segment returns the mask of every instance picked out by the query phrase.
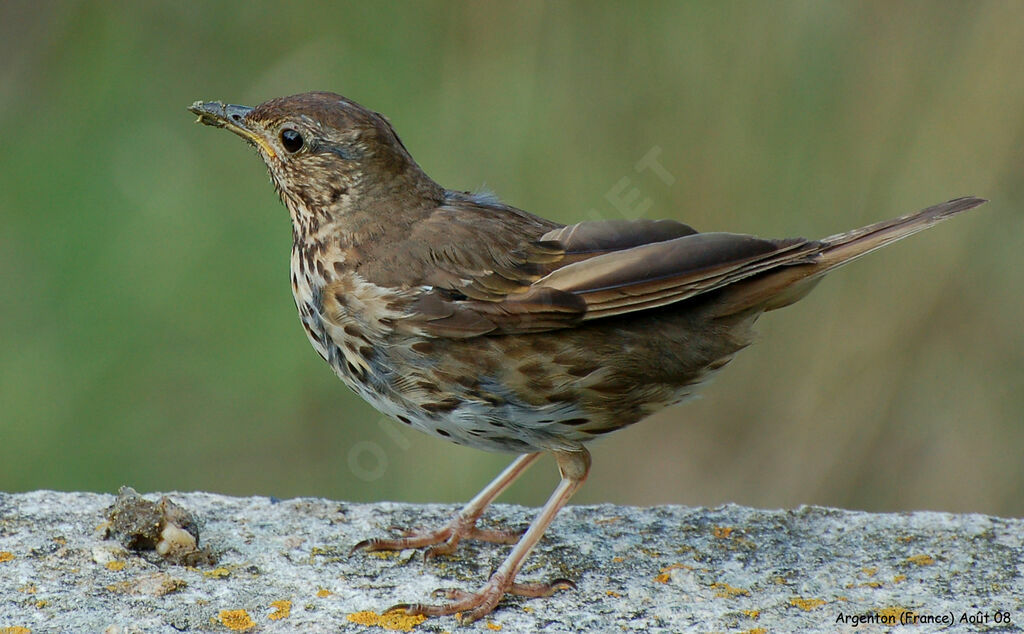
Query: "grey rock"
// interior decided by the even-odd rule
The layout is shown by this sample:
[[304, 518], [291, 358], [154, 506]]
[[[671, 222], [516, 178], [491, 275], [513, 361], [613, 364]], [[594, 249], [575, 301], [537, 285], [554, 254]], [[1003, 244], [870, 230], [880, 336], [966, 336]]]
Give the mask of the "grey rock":
[[[762, 632], [874, 632], [904, 630], [899, 625], [857, 622], [853, 618], [949, 619], [951, 624], [926, 623], [903, 631], [1019, 631], [1024, 615], [1024, 520], [938, 513], [873, 514], [812, 507], [788, 511], [765, 511], [730, 505], [712, 509], [676, 507], [637, 508], [605, 505], [567, 507], [558, 517], [520, 575], [522, 580], [574, 579], [579, 587], [547, 599], [507, 598], [489, 618], [462, 628], [450, 617], [430, 619], [414, 626], [413, 631], [546, 632]], [[317, 499], [235, 498], [203, 493], [149, 494], [153, 502], [165, 494], [195, 517], [203, 544], [218, 558], [215, 566], [178, 566], [151, 554], [131, 552], [106, 536], [105, 520], [113, 495], [40, 491], [0, 495], [0, 632], [106, 632], [112, 633], [205, 631], [300, 632], [359, 632], [384, 630], [358, 623], [398, 602], [428, 602], [435, 587], [476, 588], [501, 561], [509, 547], [465, 541], [453, 557], [425, 561], [415, 552], [348, 555], [352, 544], [403, 527], [442, 525], [458, 508], [450, 505], [354, 504]], [[535, 510], [498, 504], [486, 514], [483, 524], [526, 527]]]

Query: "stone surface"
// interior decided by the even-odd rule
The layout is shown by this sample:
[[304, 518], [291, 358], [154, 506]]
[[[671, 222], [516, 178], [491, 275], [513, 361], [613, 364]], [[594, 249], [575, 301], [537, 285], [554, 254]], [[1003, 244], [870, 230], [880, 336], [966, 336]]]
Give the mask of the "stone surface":
[[[386, 625], [422, 631], [669, 632], [921, 631], [1017, 631], [1024, 620], [1024, 520], [936, 513], [870, 514], [818, 508], [771, 512], [729, 505], [721, 508], [574, 506], [562, 512], [520, 575], [523, 580], [575, 579], [579, 588], [545, 599], [507, 598], [491, 617], [464, 628], [448, 616], [416, 624], [399, 619]], [[200, 568], [169, 564], [157, 554], [129, 552], [116, 541], [104, 539], [104, 523], [113, 495], [43, 491], [0, 495], [0, 632], [338, 632], [382, 632], [375, 613], [397, 602], [427, 602], [434, 587], [475, 588], [507, 553], [508, 547], [466, 541], [454, 557], [424, 562], [415, 552], [347, 555], [353, 543], [393, 528], [442, 524], [456, 507], [394, 504], [350, 504], [317, 499], [234, 498], [203, 493], [165, 494], [197, 518], [201, 544], [214, 553], [218, 563]], [[484, 523], [526, 527], [534, 510], [500, 505], [486, 513]], [[952, 626], [929, 624], [905, 627], [855, 622], [852, 618], [899, 619], [912, 615], [919, 619], [952, 619]]]

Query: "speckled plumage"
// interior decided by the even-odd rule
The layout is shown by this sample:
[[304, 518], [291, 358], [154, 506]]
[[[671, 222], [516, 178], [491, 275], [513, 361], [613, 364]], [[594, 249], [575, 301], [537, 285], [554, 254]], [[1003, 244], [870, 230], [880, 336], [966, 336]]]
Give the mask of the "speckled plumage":
[[253, 108], [198, 102], [191, 107], [204, 123], [233, 130], [257, 148], [290, 215], [293, 228], [291, 279], [294, 297], [309, 341], [345, 384], [388, 416], [422, 431], [479, 449], [525, 453], [442, 530], [394, 540], [370, 540], [359, 547], [385, 549], [434, 545], [431, 553], [451, 552], [462, 536], [509, 542], [509, 535], [479, 531], [474, 524], [485, 506], [543, 451], [555, 454], [563, 479], [541, 514], [488, 584], [478, 593], [449, 592], [453, 602], [443, 606], [402, 606], [411, 612], [429, 614], [463, 612], [470, 621], [490, 612], [506, 591], [534, 596], [550, 592], [560, 584], [515, 584], [514, 579], [525, 558], [555, 514], [587, 476], [586, 442], [631, 424], [685, 398], [751, 341], [750, 328], [761, 313], [798, 301], [828, 270], [985, 201], [974, 198], [957, 199], [916, 213], [816, 241], [799, 238], [769, 240], [741, 234], [701, 233], [679, 222], [650, 220], [590, 222], [564, 226], [501, 203], [495, 197], [448, 190], [431, 180], [414, 161], [385, 118], [333, 93], [310, 93], [271, 100]]

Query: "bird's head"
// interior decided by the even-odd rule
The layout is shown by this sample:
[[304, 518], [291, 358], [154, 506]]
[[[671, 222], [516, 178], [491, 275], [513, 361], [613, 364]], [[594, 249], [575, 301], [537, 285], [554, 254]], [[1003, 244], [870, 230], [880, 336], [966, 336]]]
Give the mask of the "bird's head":
[[313, 92], [268, 100], [253, 108], [216, 102], [196, 102], [189, 108], [204, 124], [225, 128], [239, 135], [256, 148], [267, 166], [274, 184], [297, 226], [311, 219], [318, 225], [326, 221], [338, 220], [354, 211], [368, 211], [375, 207], [388, 208], [443, 198], [443, 190], [421, 170], [383, 116], [337, 94], [325, 92]]

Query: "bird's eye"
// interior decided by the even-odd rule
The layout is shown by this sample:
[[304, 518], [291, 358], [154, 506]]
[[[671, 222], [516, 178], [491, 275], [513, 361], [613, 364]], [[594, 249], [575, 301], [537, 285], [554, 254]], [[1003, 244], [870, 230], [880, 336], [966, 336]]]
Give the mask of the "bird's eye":
[[294, 129], [286, 128], [280, 132], [280, 138], [282, 145], [287, 152], [294, 153], [302, 149], [304, 142], [300, 133]]

